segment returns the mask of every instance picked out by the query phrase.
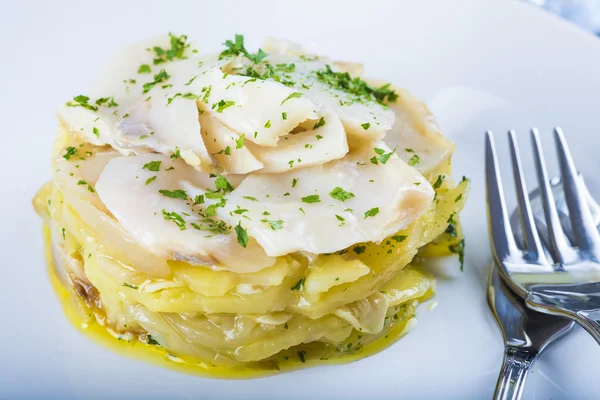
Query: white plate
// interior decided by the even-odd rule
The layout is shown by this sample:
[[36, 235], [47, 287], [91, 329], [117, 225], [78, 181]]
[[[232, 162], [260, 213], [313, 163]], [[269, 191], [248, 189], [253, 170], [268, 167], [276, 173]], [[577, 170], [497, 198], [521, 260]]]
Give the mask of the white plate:
[[[503, 132], [512, 127], [524, 135], [535, 124], [547, 135], [553, 125], [560, 124], [568, 135], [578, 164], [596, 198], [600, 198], [600, 178], [597, 173], [599, 149], [600, 40], [527, 5], [507, 0], [481, 3], [474, 1], [296, 1], [214, 1], [207, 5], [196, 1], [102, 1], [94, 2], [15, 2], [0, 13], [2, 92], [0, 103], [2, 138], [0, 204], [3, 211], [0, 247], [3, 257], [0, 293], [0, 398], [142, 398], [146, 399], [289, 398], [339, 398], [482, 399], [491, 397], [502, 356], [501, 336], [487, 308], [484, 290], [490, 259], [485, 213], [483, 175], [483, 131], [489, 128], [498, 132], [502, 156], [506, 156]], [[41, 224], [29, 203], [35, 191], [50, 176], [48, 155], [57, 124], [54, 115], [55, 105], [83, 91], [101, 60], [123, 44], [170, 30], [185, 33], [215, 47], [236, 32], [244, 33], [253, 47], [266, 35], [294, 40], [341, 59], [365, 61], [368, 75], [385, 78], [407, 88], [428, 102], [446, 134], [457, 142], [455, 173], [471, 177], [474, 186], [463, 218], [467, 237], [467, 260], [463, 274], [453, 262], [444, 268], [446, 278], [439, 281], [438, 307], [433, 311], [420, 308], [418, 328], [391, 348], [375, 356], [348, 365], [314, 368], [258, 380], [222, 381], [183, 375], [120, 356], [90, 342], [68, 325], [50, 287], [42, 260]], [[600, 348], [579, 329], [546, 353], [535, 366], [526, 390], [526, 398], [594, 398], [600, 391], [598, 368]], [[522, 151], [529, 150], [529, 140], [523, 140]]]

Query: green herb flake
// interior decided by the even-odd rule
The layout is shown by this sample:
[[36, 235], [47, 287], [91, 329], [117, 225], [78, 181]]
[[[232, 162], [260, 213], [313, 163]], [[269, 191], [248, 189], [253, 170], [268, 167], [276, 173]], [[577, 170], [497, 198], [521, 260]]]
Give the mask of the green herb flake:
[[364, 213], [364, 218], [367, 219], [367, 218], [376, 216], [379, 212], [379, 208], [377, 207], [370, 209]]
[[434, 184], [433, 183], [433, 188], [435, 189], [439, 189], [441, 186], [446, 176], [444, 175], [438, 175], [438, 176]]
[[98, 139], [100, 135], [99, 136], [99, 131], [97, 127], [93, 127], [93, 133]]
[[356, 196], [352, 193], [346, 191], [340, 187], [335, 187], [329, 194], [330, 194], [330, 196], [339, 201], [343, 202]]
[[416, 154], [414, 154], [408, 161], [408, 165], [410, 166], [414, 166], [418, 164], [420, 161], [420, 157]]
[[238, 138], [236, 140], [236, 149], [240, 149], [240, 148], [244, 147], [244, 134], [243, 134]]
[[308, 195], [310, 196], [302, 197], [302, 202], [307, 203], [315, 203], [320, 202], [320, 198], [319, 195]]
[[317, 80], [328, 85], [332, 88], [342, 91], [350, 95], [354, 101], [363, 102], [369, 102], [374, 101], [384, 105], [387, 102], [395, 102], [398, 97], [397, 93], [391, 88], [390, 84], [386, 84], [378, 88], [373, 87], [358, 77], [352, 78], [348, 72], [334, 72], [329, 65], [326, 65], [324, 70], [315, 71]]
[[281, 229], [284, 227], [284, 221], [280, 220], [274, 220], [262, 219], [261, 222], [268, 223], [270, 226], [272, 230], [276, 230]]
[[89, 110], [94, 112], [98, 110], [98, 107], [88, 103], [90, 99], [88, 96], [80, 95], [79, 95], [74, 97], [72, 102], [70, 101], [65, 104], [70, 107], [81, 107]]
[[361, 127], [365, 130], [368, 130], [370, 127], [370, 123], [364, 123], [362, 125], [361, 123]]
[[145, 83], [143, 86], [143, 93], [147, 93], [148, 92], [157, 84], [162, 83], [166, 81], [170, 78], [170, 75], [163, 69], [153, 76], [153, 81]]
[[237, 236], [237, 240], [240, 245], [245, 248], [247, 248], [246, 247], [248, 243], [248, 237], [246, 229], [243, 228], [239, 222], [235, 227], [235, 231]]
[[139, 68], [137, 72], [138, 74], [147, 73], [151, 73], [151, 69], [150, 65], [146, 64], [142, 64]]
[[184, 86], [188, 86], [197, 78], [197, 74], [196, 76], [192, 77], [188, 82], [184, 84]]
[[183, 190], [179, 189], [171, 191], [167, 190], [162, 190], [162, 189], [158, 191], [159, 193], [166, 197], [180, 199], [186, 200], [189, 198], [188, 197], [187, 193]]
[[313, 126], [313, 130], [315, 130], [325, 125], [326, 123], [323, 117], [321, 117], [317, 123]]
[[171, 160], [174, 161], [181, 157], [180, 150], [177, 146], [175, 152], [173, 152], [170, 156]]
[[271, 121], [269, 120], [265, 123], [264, 127], [266, 128], [270, 128], [271, 126]]
[[152, 50], [155, 54], [155, 58], [153, 60], [154, 65], [162, 64], [168, 62], [173, 61], [176, 59], [182, 60], [188, 58], [185, 55], [185, 50], [191, 46], [187, 42], [187, 35], [177, 36], [169, 32], [170, 44], [170, 49], [164, 49], [158, 46], [153, 47]]
[[353, 247], [353, 251], [357, 254], [363, 254], [365, 252], [366, 248], [366, 246], [362, 245], [361, 246], [357, 246]]
[[305, 359], [306, 351], [302, 350], [297, 352], [299, 358], [302, 363], [305, 363], [306, 360]]
[[186, 223], [182, 216], [175, 212], [168, 212], [164, 209], [162, 209], [162, 214], [165, 220], [171, 221], [175, 223], [181, 230], [185, 230], [186, 228]]
[[397, 242], [400, 243], [407, 239], [409, 237], [405, 235], [395, 235], [391, 237], [393, 238], [392, 239]]
[[112, 108], [117, 107], [120, 105], [114, 101], [114, 96], [111, 97], [108, 97], [100, 98], [95, 101], [95, 104], [99, 106], [104, 106], [108, 108]]
[[161, 161], [152, 161], [150, 162], [145, 164], [142, 168], [143, 169], [148, 169], [149, 171], [158, 172], [160, 169]]
[[152, 345], [156, 345], [160, 346], [160, 343], [153, 338], [149, 333], [147, 336], [147, 344]]
[[292, 181], [292, 185], [291, 185], [293, 189], [296, 186], [299, 180], [298, 178], [293, 178]]
[[239, 55], [243, 55], [255, 64], [260, 63], [268, 54], [261, 49], [260, 48], [256, 54], [249, 53], [245, 48], [244, 43], [244, 36], [239, 34], [235, 34], [234, 41], [226, 40], [224, 44], [226, 50], [222, 51], [219, 56], [219, 60], [220, 60], [226, 57], [234, 57]]
[[303, 93], [299, 92], [294, 92], [289, 95], [282, 101], [280, 105], [282, 105], [287, 101], [294, 98], [301, 98], [303, 95]]
[[304, 283], [305, 279], [303, 276], [295, 285], [291, 287], [291, 290], [302, 290], [303, 288]]
[[287, 114], [286, 112], [282, 112], [282, 118], [283, 120], [287, 120]]
[[233, 101], [226, 101], [222, 99], [218, 102], [213, 104], [211, 109], [215, 109], [215, 107], [217, 108], [216, 111], [217, 113], [221, 113], [226, 109], [233, 106], [236, 103]]
[[460, 264], [460, 270], [463, 271], [464, 267], [464, 263], [465, 251], [464, 253], [465, 245], [465, 241], [463, 238], [461, 241], [454, 245], [450, 245], [449, 247], [449, 251], [453, 253], [458, 255], [458, 257]]
[[255, 197], [249, 196], [243, 196], [243, 198], [251, 201], [258, 201]]
[[124, 282], [122, 286], [137, 290], [139, 288], [136, 286], [131, 284], [125, 283]]
[[151, 183], [158, 178], [156, 177], [158, 176], [153, 176], [149, 178], [148, 178], [145, 183], [145, 185], [149, 185]]
[[225, 192], [230, 192], [234, 190], [233, 186], [229, 183], [229, 182], [223, 175], [219, 175], [216, 179], [215, 181], [215, 185], [218, 190], [222, 190]]

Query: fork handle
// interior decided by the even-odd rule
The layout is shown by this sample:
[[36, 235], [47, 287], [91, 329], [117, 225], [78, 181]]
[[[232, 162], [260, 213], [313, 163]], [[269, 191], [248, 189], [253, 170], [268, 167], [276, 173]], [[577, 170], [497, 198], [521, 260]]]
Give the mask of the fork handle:
[[506, 346], [502, 368], [499, 376], [494, 395], [494, 400], [517, 400], [521, 398], [526, 378], [531, 367], [538, 353], [528, 352], [518, 348]]

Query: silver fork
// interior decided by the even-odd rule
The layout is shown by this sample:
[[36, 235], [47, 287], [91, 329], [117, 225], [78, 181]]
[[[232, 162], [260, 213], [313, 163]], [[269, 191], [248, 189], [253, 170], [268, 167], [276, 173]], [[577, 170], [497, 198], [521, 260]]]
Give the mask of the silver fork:
[[[498, 323], [504, 339], [505, 349], [504, 357], [494, 396], [496, 400], [520, 399], [523, 391], [528, 373], [538, 356], [548, 347], [571, 330], [575, 322], [568, 319], [552, 315], [540, 313], [527, 307], [522, 299], [506, 286], [499, 275], [497, 266], [492, 263], [488, 286], [488, 302], [491, 310]], [[547, 231], [543, 207], [539, 190], [534, 190], [529, 196], [536, 225], [539, 231]], [[568, 212], [564, 197], [562, 182], [553, 181], [551, 186], [556, 200], [556, 205], [560, 218], [568, 217]], [[521, 248], [524, 239], [520, 227], [520, 216], [517, 208], [512, 212], [510, 220], [517, 243]], [[584, 185], [587, 199], [596, 225], [600, 224], [600, 207], [589, 193]], [[568, 237], [572, 238], [572, 232], [570, 224], [566, 224], [565, 229]], [[541, 240], [547, 239], [542, 235]]]
[[486, 181], [489, 225], [493, 255], [503, 279], [511, 289], [524, 299], [528, 307], [544, 313], [570, 318], [582, 326], [600, 343], [600, 235], [593, 221], [582, 182], [578, 175], [564, 136], [560, 128], [556, 128], [554, 134], [570, 223], [573, 235], [573, 243], [569, 240], [563, 229], [556, 207], [548, 176], [538, 133], [535, 129], [531, 131], [535, 161], [547, 228], [547, 240], [541, 241], [535, 224], [522, 169], [515, 131], [509, 131], [510, 149], [524, 240], [522, 247], [518, 246], [511, 228], [502, 187], [492, 132], [486, 132]]

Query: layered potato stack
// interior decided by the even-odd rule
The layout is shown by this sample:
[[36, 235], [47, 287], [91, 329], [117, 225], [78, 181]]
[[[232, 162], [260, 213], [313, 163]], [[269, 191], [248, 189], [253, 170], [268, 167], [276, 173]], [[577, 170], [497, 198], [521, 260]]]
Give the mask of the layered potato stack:
[[119, 340], [159, 349], [171, 360], [202, 366], [210, 371], [281, 370], [289, 366], [352, 358], [376, 348], [386, 338], [399, 336], [415, 324], [415, 305], [433, 295], [434, 279], [419, 267], [422, 259], [457, 254], [462, 258], [464, 244], [457, 217], [466, 199], [468, 180], [455, 184], [450, 177], [450, 159], [454, 145], [443, 137], [427, 107], [403, 89], [361, 77], [362, 66], [307, 53], [296, 44], [268, 39], [260, 51], [249, 53], [240, 34], [225, 42], [224, 51], [208, 55], [181, 36], [171, 34], [126, 47], [115, 55], [85, 95], [76, 96], [58, 109], [60, 124], [52, 155], [52, 180], [42, 187], [34, 200], [35, 209], [44, 220], [55, 272], [70, 295], [69, 307], [76, 310], [84, 326], [98, 326]]

